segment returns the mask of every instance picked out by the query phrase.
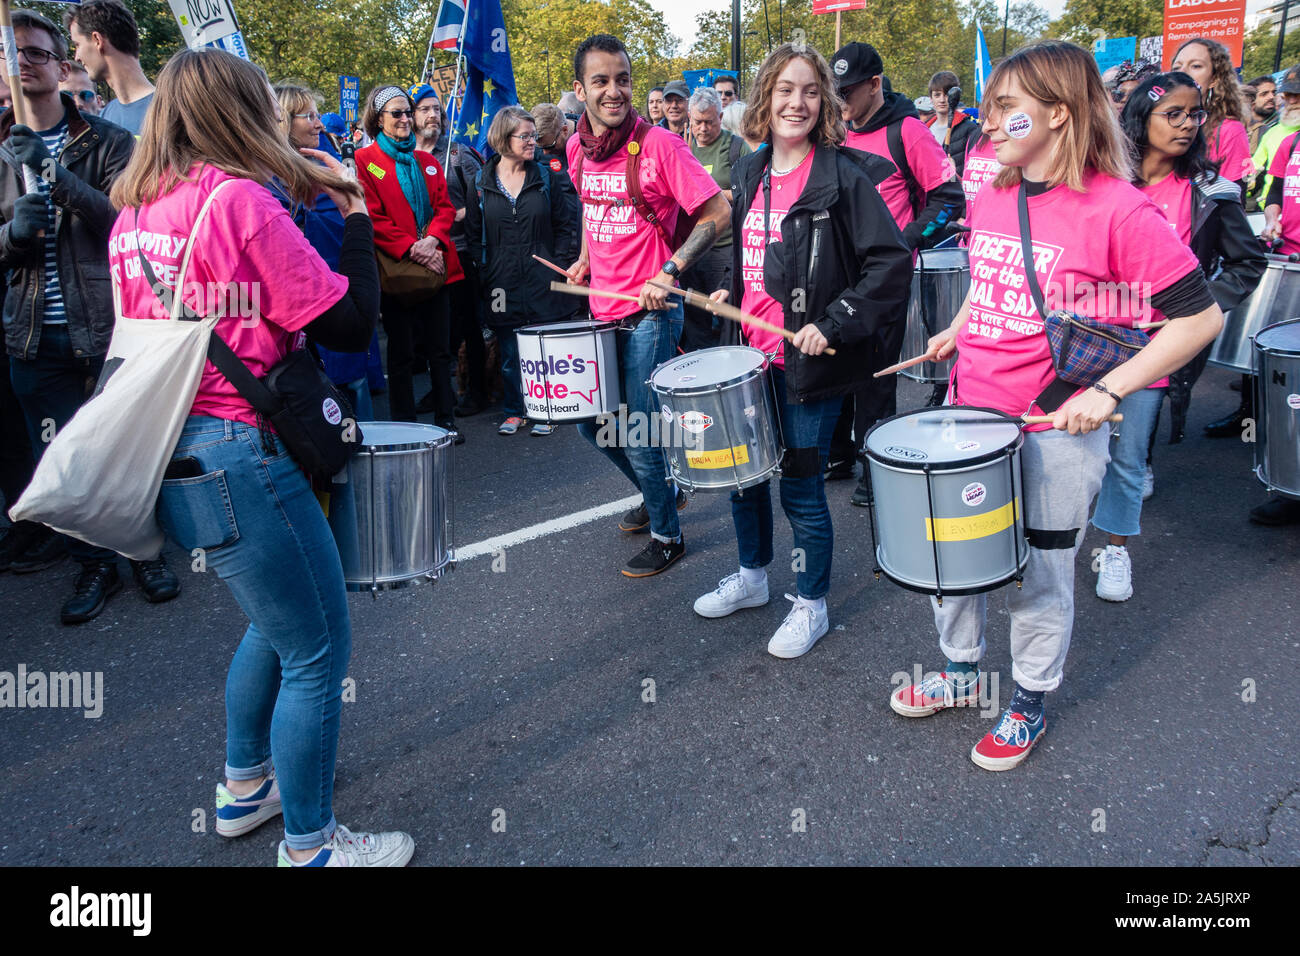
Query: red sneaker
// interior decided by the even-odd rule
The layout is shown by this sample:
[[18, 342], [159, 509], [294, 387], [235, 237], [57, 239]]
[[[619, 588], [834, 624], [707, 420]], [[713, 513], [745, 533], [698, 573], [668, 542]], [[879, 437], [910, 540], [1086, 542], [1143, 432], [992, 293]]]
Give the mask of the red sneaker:
[[972, 748], [971, 760], [981, 768], [991, 771], [1002, 771], [1012, 769], [1025, 759], [1036, 742], [1045, 732], [1045, 714], [1040, 714], [1036, 723], [1030, 723], [1023, 715], [1008, 708], [1003, 714], [997, 726]]
[[957, 693], [957, 681], [944, 672], [927, 676], [920, 683], [901, 688], [890, 696], [890, 707], [898, 714], [908, 717], [925, 717], [944, 709], [966, 706], [978, 706], [979, 692], [983, 677], [982, 673], [973, 681], [963, 681], [961, 692]]

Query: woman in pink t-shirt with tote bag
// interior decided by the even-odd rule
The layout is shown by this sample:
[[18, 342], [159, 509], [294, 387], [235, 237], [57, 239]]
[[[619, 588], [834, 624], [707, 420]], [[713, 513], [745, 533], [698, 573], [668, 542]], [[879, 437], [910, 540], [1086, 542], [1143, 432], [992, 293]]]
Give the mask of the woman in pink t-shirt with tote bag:
[[[185, 306], [202, 317], [239, 300], [255, 303], [254, 315], [223, 311], [212, 331], [258, 379], [307, 337], [337, 351], [365, 350], [377, 319], [379, 293], [371, 224], [359, 185], [295, 152], [277, 128], [275, 97], [263, 70], [227, 52], [210, 48], [180, 51], [162, 69], [148, 119], [129, 164], [113, 186], [111, 200], [122, 210], [109, 238], [110, 269], [124, 316], [145, 319], [168, 315], [146, 275], [181, 293]], [[277, 854], [280, 866], [404, 865], [415, 847], [406, 833], [353, 833], [335, 822], [332, 801], [343, 683], [350, 657], [351, 635], [344, 579], [337, 547], [308, 478], [285, 444], [229, 380], [208, 362], [162, 483], [156, 514], [170, 537], [223, 579], [250, 621], [229, 665], [225, 696], [227, 741], [224, 781], [216, 787], [216, 832], [239, 837], [282, 813], [285, 833]], [[274, 178], [293, 200], [309, 204], [323, 191], [336, 203], [345, 220], [338, 274], [330, 270], [265, 184]], [[211, 289], [233, 290], [211, 302]]]
[[[948, 404], [989, 407], [1013, 416], [1050, 412], [1051, 425], [1026, 425], [1022, 452], [1025, 524], [1030, 554], [1021, 589], [1006, 590], [1015, 692], [998, 722], [971, 750], [971, 760], [986, 770], [1007, 770], [1019, 764], [1045, 730], [1044, 694], [1060, 685], [1074, 619], [1074, 563], [1092, 500], [1101, 484], [1108, 457], [1108, 419], [1123, 399], [1184, 365], [1217, 335], [1223, 320], [1194, 256], [1169, 227], [1159, 210], [1130, 184], [1132, 166], [1093, 56], [1074, 44], [1050, 40], [1023, 48], [999, 64], [989, 81], [981, 116], [1003, 170], [981, 192], [970, 219], [971, 289], [950, 328], [931, 338], [929, 352], [940, 360], [957, 351]], [[1106, 323], [1129, 326], [1154, 306], [1172, 320], [1156, 338], [1087, 389], [1059, 384], [1040, 309], [1025, 269], [1020, 221], [1022, 207], [1029, 227], [1034, 273], [1048, 312], [1063, 310]], [[976, 705], [980, 696], [979, 661], [984, 654], [987, 595], [947, 596], [933, 607], [942, 650], [949, 661], [942, 672], [891, 694], [890, 707], [903, 716], [924, 717], [950, 707]]]

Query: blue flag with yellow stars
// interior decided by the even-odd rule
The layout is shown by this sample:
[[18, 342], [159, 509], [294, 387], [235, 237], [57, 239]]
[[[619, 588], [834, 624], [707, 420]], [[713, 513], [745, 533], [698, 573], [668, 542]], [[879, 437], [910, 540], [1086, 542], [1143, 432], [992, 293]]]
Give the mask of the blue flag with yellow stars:
[[485, 153], [488, 129], [495, 114], [500, 108], [518, 103], [512, 64], [500, 0], [470, 0], [461, 50], [467, 61], [465, 93], [456, 126], [456, 138], [469, 143]]
[[724, 69], [708, 69], [706, 70], [692, 70], [683, 72], [684, 79], [689, 89], [693, 90], [704, 87], [711, 87], [716, 79], [722, 77], [729, 77], [737, 81], [737, 75], [736, 71]]

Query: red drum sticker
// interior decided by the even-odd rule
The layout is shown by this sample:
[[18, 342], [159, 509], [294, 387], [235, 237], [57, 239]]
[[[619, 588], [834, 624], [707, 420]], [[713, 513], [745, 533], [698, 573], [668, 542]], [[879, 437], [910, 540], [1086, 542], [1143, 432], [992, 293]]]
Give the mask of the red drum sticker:
[[681, 415], [679, 420], [682, 428], [693, 434], [701, 434], [713, 425], [713, 419], [708, 415], [695, 411], [687, 411]]

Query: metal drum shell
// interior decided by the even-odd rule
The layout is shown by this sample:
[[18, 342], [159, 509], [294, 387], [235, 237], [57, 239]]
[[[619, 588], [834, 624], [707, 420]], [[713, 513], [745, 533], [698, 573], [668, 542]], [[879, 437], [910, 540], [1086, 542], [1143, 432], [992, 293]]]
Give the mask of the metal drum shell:
[[1211, 347], [1209, 359], [1210, 364], [1248, 374], [1252, 372], [1253, 352], [1253, 337], [1266, 327], [1300, 316], [1300, 263], [1289, 262], [1286, 256], [1268, 255], [1268, 267], [1252, 294], [1236, 308], [1226, 313], [1223, 328]]
[[[969, 253], [965, 248], [925, 249], [918, 254], [917, 267], [913, 275], [902, 349], [902, 356], [908, 357], [925, 353], [931, 336], [950, 325], [965, 299], [970, 285]], [[948, 383], [955, 355], [940, 362], [926, 362], [898, 372], [904, 377], [927, 384]], [[930, 329], [924, 321], [928, 315]]]
[[345, 481], [336, 480], [331, 490], [329, 522], [339, 548], [346, 589], [354, 592], [396, 589], [436, 581], [455, 559], [451, 542], [453, 436], [444, 429], [418, 423], [390, 422], [359, 423], [366, 441], [347, 465]]
[[[872, 492], [872, 516], [878, 568], [894, 582], [909, 590], [941, 596], [977, 594], [992, 590], [1022, 577], [1029, 552], [1024, 530], [1024, 504], [1022, 460], [1023, 435], [1018, 428], [1014, 439], [958, 461], [930, 462], [921, 457], [910, 463], [881, 453], [870, 443], [871, 433], [889, 424], [915, 416], [959, 412], [982, 412], [990, 414], [989, 422], [1012, 422], [998, 411], [962, 406], [948, 406], [905, 413], [880, 422], [868, 434], [866, 454]], [[1010, 507], [1010, 522], [1004, 527], [972, 537], [946, 537], [958, 533], [950, 522], [998, 523], [997, 511]], [[977, 512], [963, 502], [966, 491], [976, 484], [981, 485], [981, 506]], [[944, 539], [934, 543], [928, 533], [932, 519], [945, 520]]]
[[[747, 346], [723, 346], [680, 355], [656, 367], [648, 379], [666, 420], [670, 420], [668, 446], [665, 450], [675, 482], [688, 491], [740, 491], [767, 481], [778, 469], [782, 452], [769, 374], [770, 358], [760, 350]], [[697, 359], [707, 361], [710, 354], [739, 351], [753, 353], [756, 368], [716, 381], [673, 388], [656, 381], [661, 373]], [[713, 424], [698, 435], [682, 427], [682, 415], [692, 412], [709, 416]], [[709, 467], [691, 466], [689, 454], [725, 456], [728, 464]], [[735, 462], [739, 455], [727, 451], [745, 446], [746, 462]]]
[[1255, 474], [1268, 490], [1292, 498], [1300, 498], [1300, 319], [1294, 319], [1264, 328], [1254, 337], [1256, 384]]
[[[522, 327], [515, 330], [520, 362], [520, 386], [524, 399], [526, 416], [533, 421], [554, 424], [592, 422], [605, 413], [617, 413], [622, 397], [616, 322], [564, 321]], [[553, 358], [567, 361], [575, 349], [584, 360], [597, 359], [597, 376], [590, 390], [595, 400], [575, 411], [555, 412], [555, 403], [571, 404], [567, 399], [540, 398], [530, 395], [528, 380], [523, 371], [524, 360], [548, 363]], [[568, 390], [574, 376], [584, 373], [570, 373], [560, 376]], [[543, 373], [541, 380], [545, 389], [552, 384], [552, 377]]]

